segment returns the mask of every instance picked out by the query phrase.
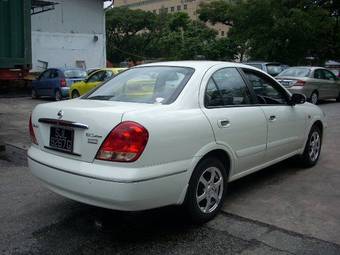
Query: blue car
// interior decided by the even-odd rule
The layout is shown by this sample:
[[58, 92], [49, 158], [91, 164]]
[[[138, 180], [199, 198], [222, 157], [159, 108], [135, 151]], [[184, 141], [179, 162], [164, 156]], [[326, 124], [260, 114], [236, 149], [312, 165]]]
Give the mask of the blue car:
[[87, 75], [86, 71], [81, 69], [71, 68], [50, 68], [41, 73], [37, 80], [32, 82], [32, 98], [38, 98], [42, 96], [52, 97], [57, 101], [61, 100], [61, 99], [69, 96], [69, 87], [75, 82], [81, 81], [85, 79]]

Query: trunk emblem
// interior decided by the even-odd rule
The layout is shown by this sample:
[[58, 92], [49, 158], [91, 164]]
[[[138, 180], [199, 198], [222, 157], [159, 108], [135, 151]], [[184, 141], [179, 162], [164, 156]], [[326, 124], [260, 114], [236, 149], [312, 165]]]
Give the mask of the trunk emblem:
[[61, 119], [62, 118], [64, 113], [63, 110], [61, 110], [57, 113], [58, 119]]

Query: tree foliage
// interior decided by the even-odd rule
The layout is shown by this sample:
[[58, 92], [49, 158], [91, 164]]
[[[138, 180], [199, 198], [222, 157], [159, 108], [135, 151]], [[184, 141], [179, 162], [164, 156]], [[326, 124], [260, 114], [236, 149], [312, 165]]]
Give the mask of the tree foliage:
[[129, 59], [135, 61], [144, 59], [163, 59], [172, 60], [193, 59], [202, 56], [211, 59], [233, 59], [236, 53], [236, 45], [229, 40], [225, 39], [220, 39], [216, 37], [217, 33], [214, 29], [208, 28], [204, 22], [191, 20], [187, 14], [183, 12], [177, 12], [173, 14], [169, 14], [162, 12], [158, 14], [119, 7], [111, 10], [107, 12], [106, 19], [107, 47], [108, 59], [116, 63]]
[[313, 0], [249, 0], [229, 1], [219, 0], [200, 5], [199, 16], [201, 20], [213, 23], [220, 22], [231, 26], [228, 35], [230, 40], [237, 44], [238, 53], [241, 58], [245, 55], [251, 58], [272, 61], [280, 61], [291, 65], [302, 64], [306, 62], [306, 57], [311, 57], [315, 58], [317, 62], [322, 63], [326, 59], [340, 58], [340, 53], [339, 49], [340, 41], [338, 20], [339, 8], [339, 1]]

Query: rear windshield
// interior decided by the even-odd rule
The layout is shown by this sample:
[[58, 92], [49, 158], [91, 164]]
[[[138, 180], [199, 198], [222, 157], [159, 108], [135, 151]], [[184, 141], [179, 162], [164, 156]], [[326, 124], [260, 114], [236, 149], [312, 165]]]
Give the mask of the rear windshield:
[[284, 70], [283, 66], [279, 65], [267, 64], [267, 70], [268, 74], [273, 75], [271, 76], [275, 76], [282, 72]]
[[279, 74], [278, 76], [282, 76], [299, 77], [308, 77], [310, 73], [310, 69], [308, 68], [288, 68]]
[[169, 104], [176, 100], [176, 99], [194, 72], [193, 68], [179, 67], [154, 66], [150, 67], [141, 67], [130, 69], [119, 74], [83, 98], [98, 100], [105, 100], [127, 102]]
[[64, 76], [67, 78], [85, 78], [87, 76], [87, 72], [84, 70], [78, 70], [75, 69], [71, 70], [65, 70], [64, 72]]

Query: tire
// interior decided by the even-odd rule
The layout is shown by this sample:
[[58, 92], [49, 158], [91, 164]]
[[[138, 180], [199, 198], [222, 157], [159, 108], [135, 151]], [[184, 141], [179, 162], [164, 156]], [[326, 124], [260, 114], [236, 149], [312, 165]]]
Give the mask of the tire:
[[[226, 192], [227, 184], [227, 176], [225, 166], [217, 158], [211, 157], [202, 160], [196, 167], [191, 177], [188, 188], [184, 204], [184, 207], [190, 219], [193, 223], [201, 224], [210, 220], [216, 216], [222, 207]], [[215, 176], [213, 180], [211, 179], [214, 172]], [[213, 183], [216, 185], [211, 185]]]
[[55, 93], [54, 97], [55, 101], [59, 101], [63, 98], [62, 97], [60, 90], [56, 90]]
[[317, 92], [315, 90], [311, 95], [309, 100], [312, 104], [317, 105], [319, 100], [319, 96]]
[[71, 96], [72, 99], [75, 98], [79, 97], [80, 95], [78, 91], [77, 90], [73, 90]]
[[308, 136], [308, 139], [303, 153], [300, 158], [301, 165], [306, 168], [314, 166], [318, 161], [321, 151], [322, 140], [322, 136], [320, 128], [315, 125], [312, 127]]
[[337, 98], [336, 99], [337, 102], [340, 102], [340, 91], [339, 94]]
[[31, 91], [31, 95], [32, 99], [36, 99], [40, 96], [38, 96], [37, 93], [35, 89], [32, 89]]

